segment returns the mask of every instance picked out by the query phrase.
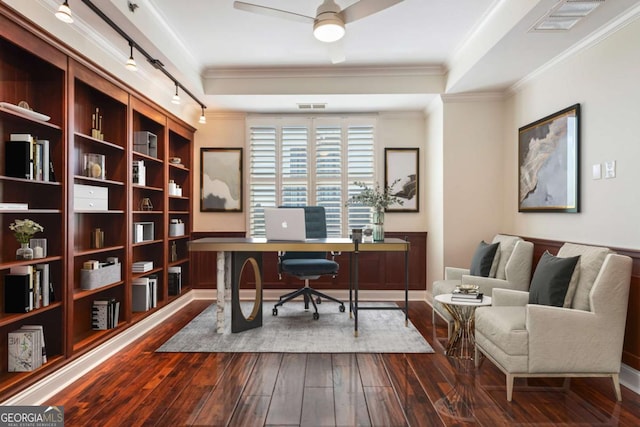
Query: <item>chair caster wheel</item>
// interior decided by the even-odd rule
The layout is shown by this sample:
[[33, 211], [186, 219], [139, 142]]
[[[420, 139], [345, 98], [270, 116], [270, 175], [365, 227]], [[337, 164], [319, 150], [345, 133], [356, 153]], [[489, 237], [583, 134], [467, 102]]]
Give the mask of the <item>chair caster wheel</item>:
[[339, 307], [339, 311], [343, 313], [345, 312], [345, 307], [346, 306], [342, 305], [340, 306]]
[[322, 302], [321, 298], [319, 297], [317, 297], [316, 302], [316, 304], [321, 304]]
[[273, 316], [277, 316], [278, 315], [278, 311], [277, 308], [273, 308], [272, 310], [272, 314]]
[[319, 318], [319, 313], [315, 312], [317, 313], [313, 313], [313, 318], [314, 320], [318, 320]]

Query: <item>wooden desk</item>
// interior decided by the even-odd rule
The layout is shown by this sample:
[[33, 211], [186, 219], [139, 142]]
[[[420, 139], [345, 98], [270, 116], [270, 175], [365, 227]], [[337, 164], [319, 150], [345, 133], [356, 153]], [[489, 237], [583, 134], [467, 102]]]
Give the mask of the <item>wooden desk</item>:
[[[354, 317], [354, 332], [358, 335], [358, 310], [377, 309], [373, 307], [359, 306], [358, 297], [358, 256], [360, 252], [384, 251], [405, 252], [405, 307], [397, 307], [405, 312], [405, 323], [408, 323], [408, 253], [410, 245], [407, 241], [395, 238], [387, 239], [383, 242], [369, 243], [356, 243], [346, 238], [332, 238], [312, 240], [303, 242], [280, 242], [268, 241], [263, 238], [201, 238], [188, 243], [188, 251], [217, 251], [217, 333], [224, 333], [224, 304], [226, 292], [231, 291], [231, 308], [232, 332], [238, 332], [257, 327], [262, 326], [262, 290], [260, 270], [260, 254], [266, 252], [289, 251], [305, 251], [342, 252], [351, 254], [353, 261], [352, 265], [349, 295], [350, 314]], [[245, 267], [252, 267], [256, 281], [256, 295], [251, 316], [245, 317], [240, 309], [239, 282]]]

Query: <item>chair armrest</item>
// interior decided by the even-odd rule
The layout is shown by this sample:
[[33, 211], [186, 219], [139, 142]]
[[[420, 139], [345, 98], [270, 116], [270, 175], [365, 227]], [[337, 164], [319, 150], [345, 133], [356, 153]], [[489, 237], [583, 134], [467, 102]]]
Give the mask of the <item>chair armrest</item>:
[[451, 267], [445, 267], [445, 275], [444, 279], [447, 280], [461, 280], [463, 275], [467, 275], [470, 273], [470, 269]]
[[508, 289], [498, 288], [494, 288], [492, 292], [492, 306], [525, 306], [528, 304], [529, 296], [529, 292]]
[[529, 372], [619, 372], [621, 358], [623, 338], [622, 334], [612, 333], [610, 325], [601, 317], [592, 312], [574, 309], [531, 304], [526, 306], [526, 328], [529, 335]]

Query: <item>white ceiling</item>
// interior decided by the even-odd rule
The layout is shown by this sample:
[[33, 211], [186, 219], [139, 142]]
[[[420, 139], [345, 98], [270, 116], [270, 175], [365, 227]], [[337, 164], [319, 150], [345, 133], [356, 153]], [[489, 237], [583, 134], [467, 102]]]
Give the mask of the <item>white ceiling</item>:
[[[342, 45], [346, 58], [344, 64], [331, 64], [327, 45], [313, 38], [311, 25], [233, 9], [233, 0], [91, 0], [108, 16], [150, 54], [161, 60], [174, 76], [212, 110], [260, 112], [297, 112], [297, 103], [327, 103], [326, 112], [423, 110], [435, 95], [477, 92], [502, 92], [572, 49], [637, 17], [640, 13], [640, 0], [608, 0], [568, 32], [535, 33], [528, 30], [561, 0], [405, 0], [383, 11], [347, 25]], [[77, 19], [77, 28], [93, 29], [126, 57], [129, 53], [120, 36], [108, 27], [79, 0], [74, 0], [70, 5]], [[311, 16], [323, 0], [244, 0], [252, 3]], [[142, 73], [150, 78], [167, 79], [134, 52]], [[51, 9], [57, 7], [59, 0], [38, 0]], [[344, 9], [357, 0], [335, 0]], [[128, 2], [139, 6], [132, 12], [128, 9]], [[10, 4], [18, 0], [2, 0]]]

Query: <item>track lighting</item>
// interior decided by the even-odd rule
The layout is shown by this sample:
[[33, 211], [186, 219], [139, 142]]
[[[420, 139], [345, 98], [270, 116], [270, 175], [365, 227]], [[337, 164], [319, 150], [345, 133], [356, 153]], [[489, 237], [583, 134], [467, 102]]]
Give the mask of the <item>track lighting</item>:
[[171, 102], [174, 104], [179, 105], [181, 101], [178, 92], [178, 91], [179, 86], [176, 80], [175, 85], [175, 94], [172, 99]]
[[63, 4], [59, 6], [59, 7], [55, 15], [58, 19], [66, 23], [73, 23], [72, 13], [70, 8], [68, 4], [68, 0], [65, 0]]
[[130, 49], [130, 56], [126, 62], [126, 68], [130, 70], [131, 71], [137, 71], [137, 65], [134, 58], [133, 57], [133, 43], [129, 41]]
[[202, 124], [206, 124], [206, 119], [204, 109], [205, 108], [203, 104], [201, 107], [202, 112], [200, 117], [199, 119], [199, 123]]

